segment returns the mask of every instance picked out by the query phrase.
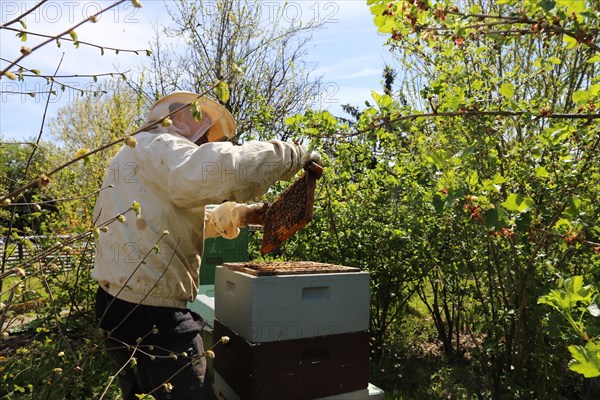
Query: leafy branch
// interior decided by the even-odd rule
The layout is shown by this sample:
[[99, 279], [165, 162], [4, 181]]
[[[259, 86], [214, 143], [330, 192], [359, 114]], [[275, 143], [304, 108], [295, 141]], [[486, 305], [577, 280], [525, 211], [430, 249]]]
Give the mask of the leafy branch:
[[[463, 12], [456, 6], [441, 6], [431, 7], [424, 1], [410, 2], [397, 1], [393, 2], [383, 2], [368, 0], [372, 11], [376, 16], [376, 22], [382, 31], [391, 33], [393, 40], [400, 40], [406, 35], [413, 33], [426, 33], [420, 39], [428, 39], [427, 33], [436, 32], [454, 32], [456, 37], [463, 38], [470, 33], [485, 35], [534, 35], [543, 34], [565, 36], [577, 44], [582, 44], [594, 51], [600, 51], [600, 46], [596, 43], [599, 29], [581, 24], [576, 16], [584, 14], [581, 9], [568, 8], [569, 14], [563, 11], [552, 2], [545, 6], [546, 13], [540, 13], [533, 17], [528, 16], [524, 9], [516, 10], [506, 15], [477, 12]], [[488, 29], [497, 26], [507, 26], [506, 29], [493, 30]], [[597, 15], [590, 8], [586, 13]], [[516, 3], [509, 1], [505, 1], [499, 4]], [[514, 30], [511, 26], [518, 26]], [[556, 11], [555, 15], [549, 12]]]
[[[578, 113], [554, 113], [544, 110], [534, 113], [523, 111], [506, 111], [460, 110], [461, 111], [440, 112], [405, 114], [399, 114], [393, 117], [387, 116], [379, 117], [380, 121], [369, 123], [367, 127], [349, 133], [341, 132], [336, 132], [333, 136], [342, 137], [352, 137], [357, 136], [383, 128], [402, 121], [413, 120], [425, 118], [448, 117], [454, 117], [463, 118], [488, 116], [501, 117], [530, 117], [534, 120], [539, 119], [578, 119], [593, 120], [600, 119], [600, 113], [592, 113], [588, 114]], [[315, 137], [327, 138], [332, 136], [319, 136]]]
[[[482, 34], [541, 34], [545, 33], [557, 35], [564, 35], [568, 36], [596, 51], [600, 51], [600, 47], [595, 43], [600, 30], [592, 28], [585, 32], [580, 29], [574, 30], [563, 27], [563, 19], [556, 14], [552, 21], [548, 21], [543, 15], [536, 19], [531, 18], [524, 14], [516, 16], [510, 16], [483, 14], [462, 13], [457, 11], [446, 10], [446, 13], [454, 15], [462, 19], [484, 21], [487, 19], [494, 19], [499, 21], [484, 23], [484, 22], [471, 25], [459, 26], [463, 29], [474, 29], [479, 31], [490, 26], [522, 24], [529, 26], [524, 29], [513, 29], [493, 31], [483, 31]], [[450, 30], [450, 28], [423, 27], [420, 29], [429, 30]]]
[[[563, 283], [563, 288], [557, 289], [552, 289], [549, 293], [538, 298], [538, 304], [545, 304], [553, 308], [566, 319], [572, 332], [576, 334], [578, 338], [585, 342], [585, 346], [577, 345], [568, 346], [573, 358], [569, 364], [569, 368], [587, 378], [597, 377], [600, 376], [600, 347], [598, 346], [597, 339], [590, 337], [586, 330], [583, 318], [587, 315], [597, 318], [600, 314], [600, 309], [596, 303], [597, 293], [595, 288], [591, 285], [583, 286], [583, 276], [576, 276], [566, 279]], [[579, 316], [574, 315], [577, 312]]]

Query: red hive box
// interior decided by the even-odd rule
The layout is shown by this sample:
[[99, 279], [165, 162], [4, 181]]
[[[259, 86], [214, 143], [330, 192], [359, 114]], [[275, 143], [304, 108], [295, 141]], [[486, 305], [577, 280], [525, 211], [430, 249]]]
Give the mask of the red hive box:
[[267, 399], [290, 400], [311, 399], [363, 389], [368, 386], [368, 345], [369, 333], [365, 331], [280, 341], [255, 343], [248, 342], [215, 318], [214, 327], [215, 342], [225, 335], [231, 339], [226, 345], [218, 345], [215, 350], [214, 369], [242, 400], [262, 400]]

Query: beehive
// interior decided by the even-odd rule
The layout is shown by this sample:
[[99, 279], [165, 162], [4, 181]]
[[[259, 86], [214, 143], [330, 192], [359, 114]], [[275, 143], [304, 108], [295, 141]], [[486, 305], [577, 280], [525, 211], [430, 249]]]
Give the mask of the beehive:
[[238, 399], [249, 400], [275, 399], [298, 400], [311, 399], [360, 390], [368, 387], [368, 332], [364, 331], [309, 338], [259, 343], [252, 343], [247, 341], [216, 319], [214, 329], [214, 337], [229, 336], [229, 344], [215, 348], [214, 372], [222, 382], [215, 380], [216, 387], [222, 391], [230, 391], [228, 400]]
[[247, 340], [253, 343], [297, 339], [369, 330], [369, 274], [354, 268], [324, 263], [304, 262], [250, 263], [227, 263], [216, 268], [215, 291], [215, 318]]

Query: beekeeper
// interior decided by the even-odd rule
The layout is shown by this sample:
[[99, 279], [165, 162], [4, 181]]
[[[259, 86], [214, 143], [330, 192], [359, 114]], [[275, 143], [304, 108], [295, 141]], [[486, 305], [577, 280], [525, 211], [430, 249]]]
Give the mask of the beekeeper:
[[[263, 223], [265, 208], [260, 204], [240, 204], [265, 193], [274, 182], [291, 178], [307, 163], [319, 157], [302, 145], [273, 140], [267, 142], [251, 141], [238, 146], [228, 142], [237, 127], [230, 113], [218, 103], [190, 92], [176, 92], [157, 101], [149, 111], [142, 131], [135, 136], [136, 142], [122, 147], [109, 164], [94, 210], [94, 223], [98, 228], [95, 261], [92, 276], [98, 283], [96, 313], [100, 326], [106, 333], [109, 353], [124, 370], [118, 375], [124, 400], [137, 400], [136, 394], [151, 393], [157, 399], [202, 399], [207, 388], [203, 385], [206, 365], [202, 340], [199, 334], [203, 326], [201, 318], [186, 308], [187, 302], [195, 300], [199, 285], [199, 271], [205, 238], [221, 236], [230, 239], [235, 238], [243, 226]], [[195, 118], [191, 104], [197, 100], [202, 119]], [[210, 211], [204, 209], [207, 204], [220, 204]]]

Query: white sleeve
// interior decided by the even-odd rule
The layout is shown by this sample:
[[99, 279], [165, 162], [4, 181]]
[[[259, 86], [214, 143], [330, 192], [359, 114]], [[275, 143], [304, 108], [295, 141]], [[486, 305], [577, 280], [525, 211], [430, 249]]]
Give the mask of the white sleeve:
[[301, 146], [277, 140], [267, 142], [251, 141], [239, 146], [235, 146], [228, 142], [205, 143], [199, 147], [185, 139], [175, 136], [171, 138], [161, 134], [146, 150], [150, 159], [146, 161], [152, 163], [158, 174], [166, 168], [167, 172], [165, 184], [170, 198], [178, 207], [190, 208], [230, 201], [244, 202], [266, 193], [271, 185], [285, 177], [297, 172], [300, 168], [303, 151]]

